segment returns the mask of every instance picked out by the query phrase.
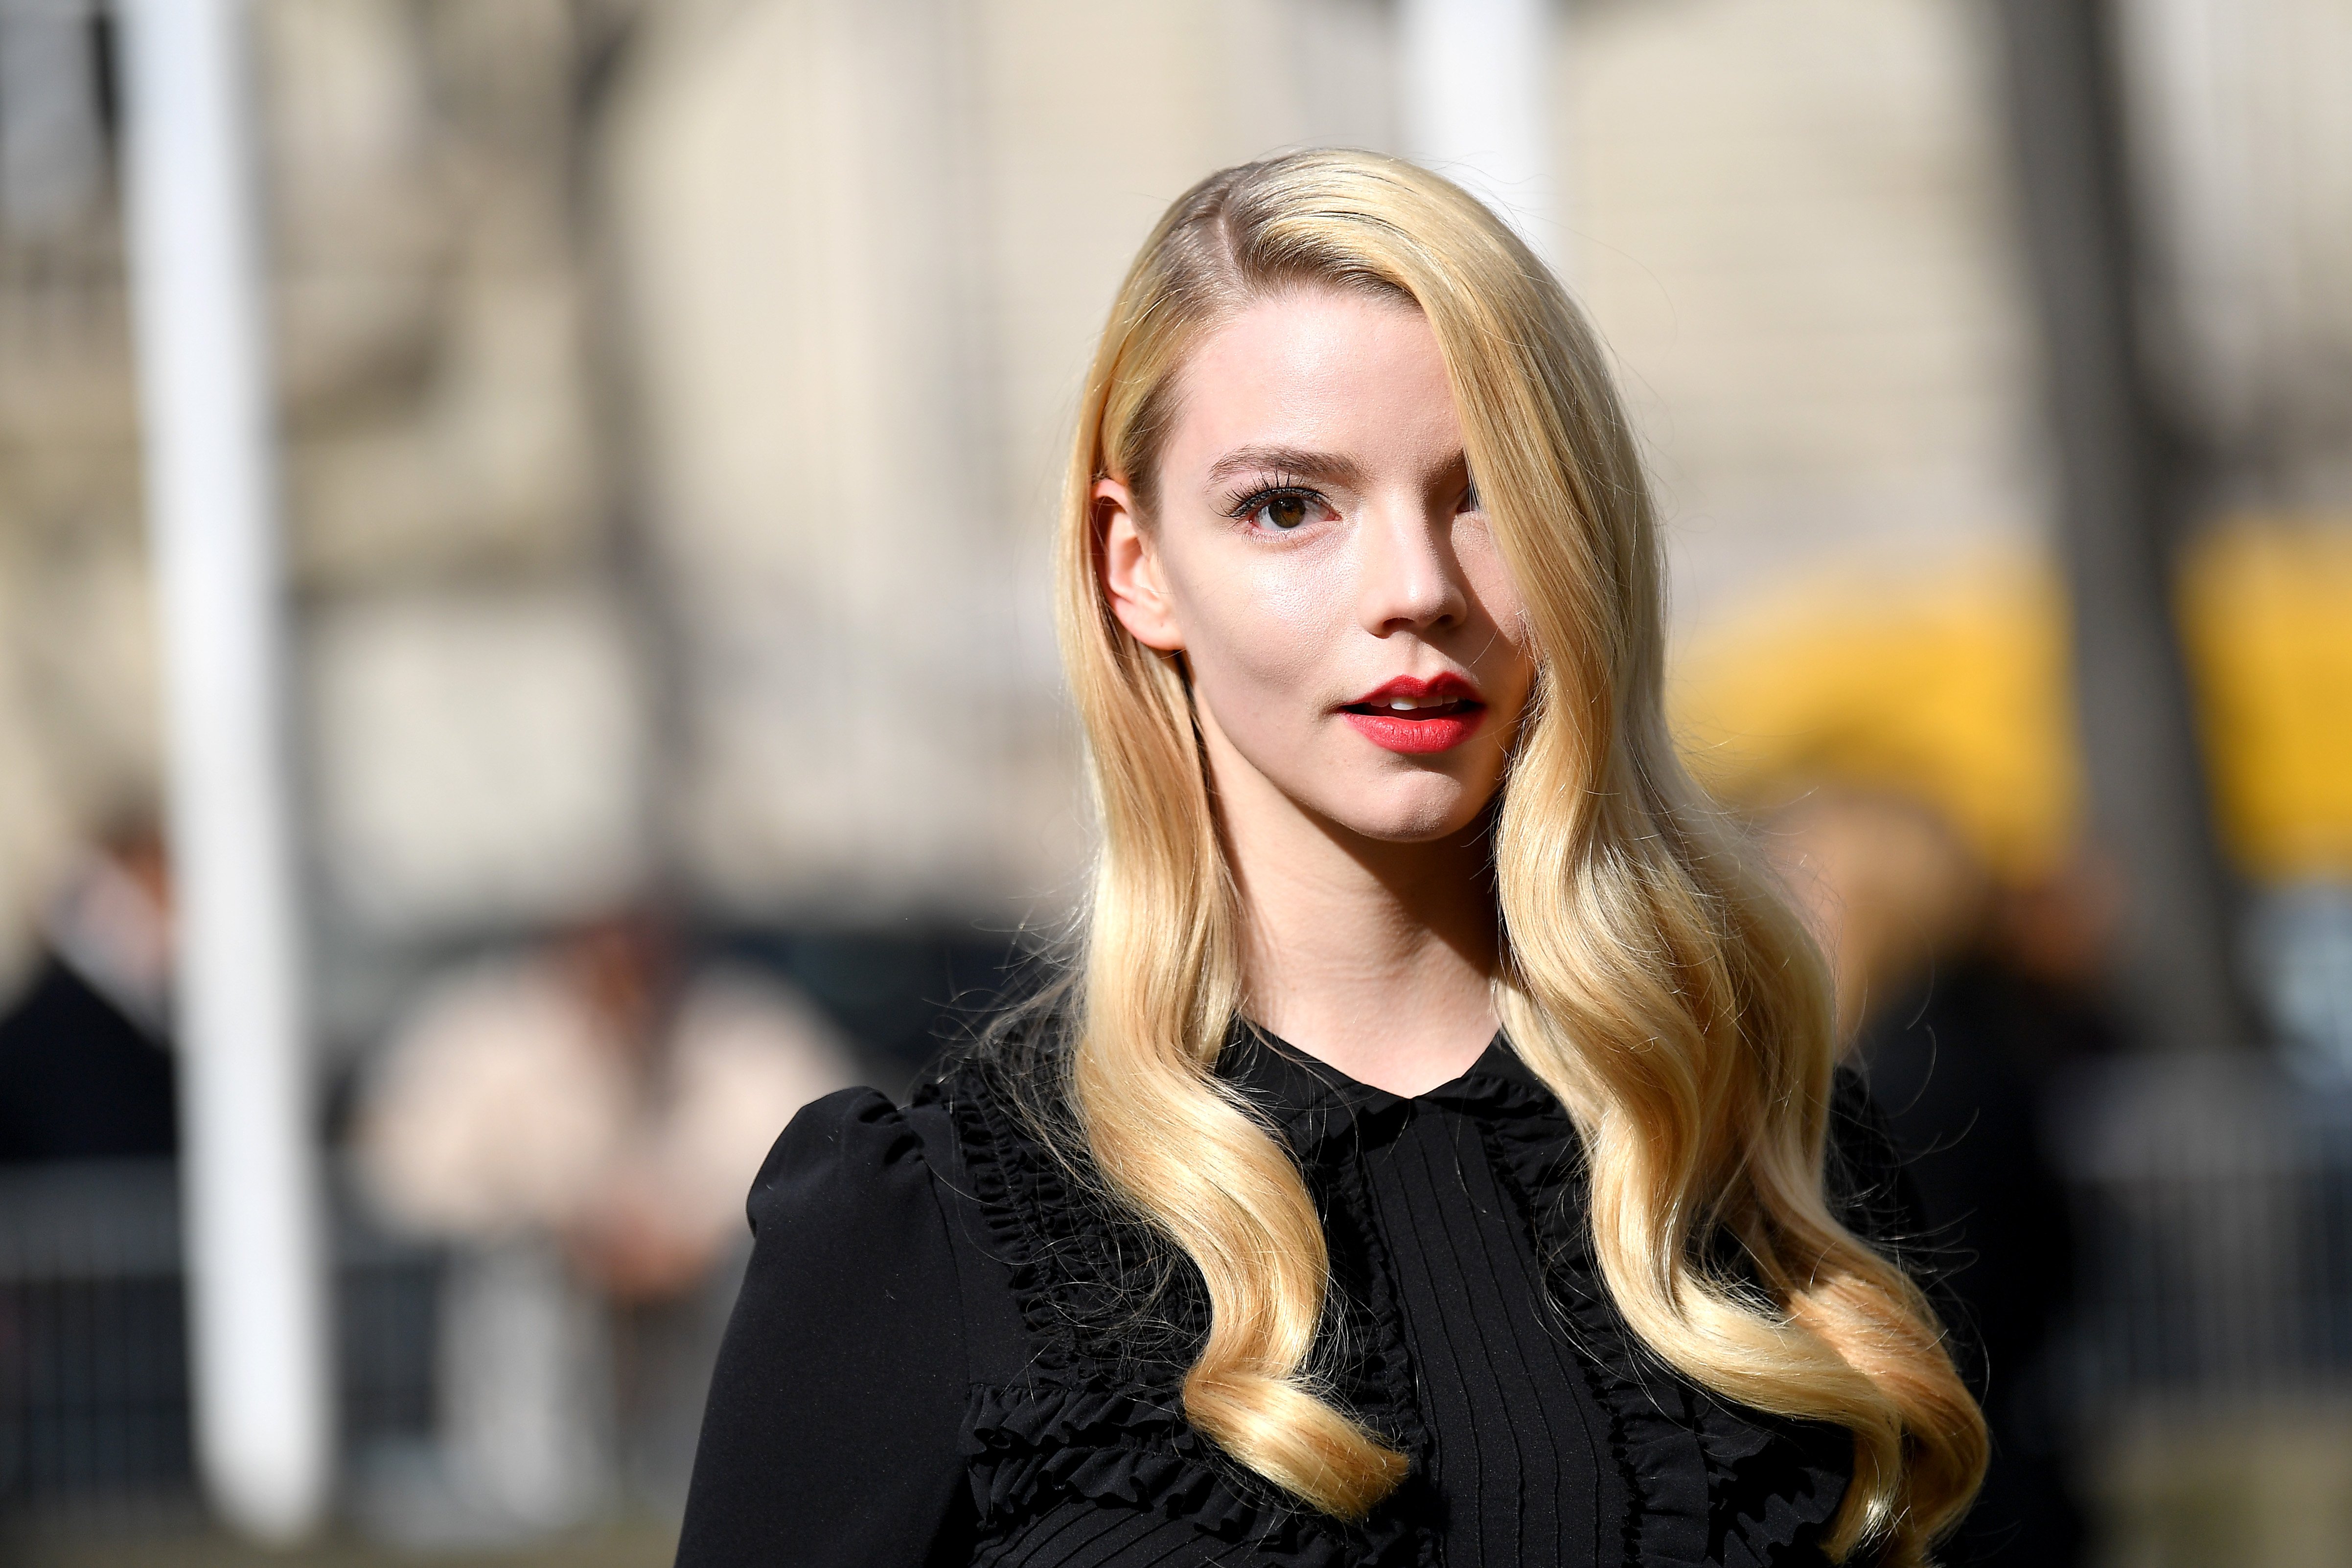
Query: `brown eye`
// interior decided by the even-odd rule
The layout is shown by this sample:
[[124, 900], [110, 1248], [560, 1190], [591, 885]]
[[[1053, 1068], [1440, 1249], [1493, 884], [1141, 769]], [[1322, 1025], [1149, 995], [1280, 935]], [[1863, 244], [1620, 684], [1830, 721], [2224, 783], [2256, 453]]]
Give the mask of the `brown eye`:
[[1262, 528], [1276, 532], [1294, 531], [1308, 520], [1318, 498], [1313, 493], [1305, 491], [1271, 491], [1262, 495], [1244, 516]]

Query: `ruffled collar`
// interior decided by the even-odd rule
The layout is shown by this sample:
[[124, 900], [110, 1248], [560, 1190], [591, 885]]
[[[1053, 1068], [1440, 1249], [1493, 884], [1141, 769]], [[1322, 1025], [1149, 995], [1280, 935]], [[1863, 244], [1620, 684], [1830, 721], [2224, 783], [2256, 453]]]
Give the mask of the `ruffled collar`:
[[1401, 1131], [1418, 1104], [1440, 1105], [1474, 1115], [1522, 1114], [1556, 1107], [1556, 1102], [1499, 1032], [1464, 1073], [1417, 1096], [1403, 1096], [1361, 1082], [1254, 1023], [1237, 1022], [1217, 1065], [1218, 1076], [1240, 1090], [1286, 1138], [1300, 1158], [1313, 1158], [1338, 1146], [1362, 1149], [1384, 1145]]

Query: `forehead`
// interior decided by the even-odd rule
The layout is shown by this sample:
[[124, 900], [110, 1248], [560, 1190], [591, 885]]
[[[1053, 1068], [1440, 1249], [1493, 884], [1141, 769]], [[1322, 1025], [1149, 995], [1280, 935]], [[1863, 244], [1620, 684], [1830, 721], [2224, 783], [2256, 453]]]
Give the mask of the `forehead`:
[[1165, 455], [1172, 476], [1202, 473], [1229, 449], [1246, 444], [1307, 448], [1347, 455], [1369, 470], [1453, 462], [1461, 453], [1460, 425], [1436, 338], [1422, 312], [1408, 301], [1361, 292], [1304, 287], [1261, 298], [1209, 333], [1190, 355], [1181, 379], [1178, 414]]

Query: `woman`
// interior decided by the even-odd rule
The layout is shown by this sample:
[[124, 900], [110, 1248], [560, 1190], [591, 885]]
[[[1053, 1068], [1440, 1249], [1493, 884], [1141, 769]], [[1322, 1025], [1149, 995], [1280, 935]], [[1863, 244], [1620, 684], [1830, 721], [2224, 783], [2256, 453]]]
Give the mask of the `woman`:
[[1832, 1004], [1821, 957], [1676, 766], [1659, 712], [1662, 593], [1655, 530], [1637, 456], [1592, 337], [1549, 274], [1491, 213], [1438, 176], [1370, 154], [1312, 152], [1220, 172], [1178, 201], [1145, 246], [1111, 313], [1083, 401], [1058, 552], [1065, 656], [1087, 736], [1104, 836], [1091, 905], [1064, 981], [898, 1110], [870, 1091], [820, 1101], [785, 1131], [751, 1197], [758, 1249], [713, 1388], [680, 1563], [918, 1564], [1915, 1563], [1965, 1507], [1984, 1462], [1982, 1426], [1917, 1290], [1848, 1225], [1897, 1228], [1889, 1169], [1857, 1090], [1832, 1082]]

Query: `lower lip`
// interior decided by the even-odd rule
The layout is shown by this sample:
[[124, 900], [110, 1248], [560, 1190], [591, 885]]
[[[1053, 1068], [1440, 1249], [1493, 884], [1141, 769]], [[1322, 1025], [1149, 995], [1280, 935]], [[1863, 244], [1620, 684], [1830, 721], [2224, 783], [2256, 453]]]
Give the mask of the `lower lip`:
[[1481, 706], [1456, 714], [1423, 719], [1409, 718], [1400, 716], [1342, 711], [1340, 716], [1364, 737], [1386, 750], [1409, 755], [1433, 754], [1449, 750], [1467, 741], [1479, 727], [1486, 711]]

